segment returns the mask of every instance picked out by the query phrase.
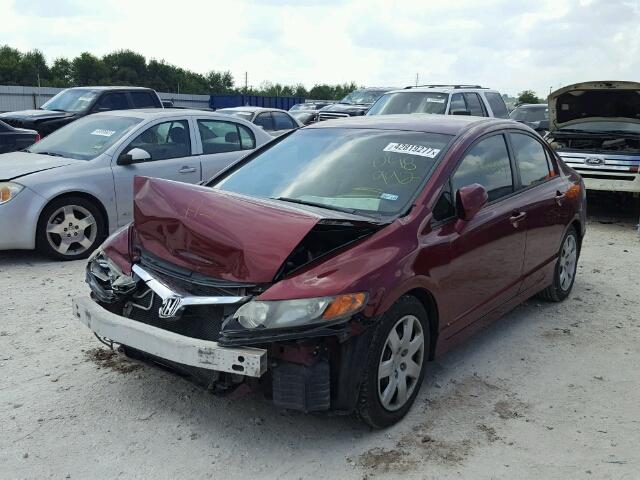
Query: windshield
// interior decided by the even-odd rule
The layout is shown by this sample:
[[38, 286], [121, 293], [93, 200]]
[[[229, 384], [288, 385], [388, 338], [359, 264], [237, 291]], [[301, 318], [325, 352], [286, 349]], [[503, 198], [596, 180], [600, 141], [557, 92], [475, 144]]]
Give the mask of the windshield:
[[218, 113], [233, 116], [244, 119], [245, 120], [251, 121], [253, 114], [252, 112], [247, 111], [227, 110], [223, 109], [221, 110], [217, 110], [216, 113]]
[[616, 132], [627, 132], [636, 134], [640, 134], [640, 123], [619, 121], [586, 121], [584, 122], [571, 124], [565, 127], [560, 128], [559, 131], [562, 132], [566, 131], [593, 132], [599, 133]]
[[98, 94], [98, 92], [94, 90], [84, 89], [68, 89], [59, 93], [42, 105], [41, 109], [46, 110], [53, 110], [69, 112], [78, 112], [87, 110], [92, 102]]
[[99, 115], [90, 115], [71, 123], [45, 137], [29, 148], [28, 152], [60, 156], [81, 160], [91, 160], [105, 151], [125, 134], [142, 121], [140, 118]]
[[383, 95], [371, 108], [367, 114], [372, 115], [401, 114], [421, 113], [438, 114], [445, 114], [449, 94], [445, 93], [427, 92], [397, 92]]
[[510, 117], [512, 120], [530, 122], [536, 122], [549, 119], [548, 107], [519, 107], [511, 112]]
[[355, 90], [342, 99], [339, 103], [350, 104], [371, 104], [375, 102], [379, 97], [385, 93], [384, 89], [379, 91], [376, 90]]
[[397, 215], [405, 209], [431, 173], [442, 152], [452, 137], [439, 134], [389, 130], [321, 128], [299, 130], [262, 152], [214, 184], [214, 188], [256, 197], [299, 201], [303, 203], [319, 204], [335, 210], [349, 209], [365, 214]]

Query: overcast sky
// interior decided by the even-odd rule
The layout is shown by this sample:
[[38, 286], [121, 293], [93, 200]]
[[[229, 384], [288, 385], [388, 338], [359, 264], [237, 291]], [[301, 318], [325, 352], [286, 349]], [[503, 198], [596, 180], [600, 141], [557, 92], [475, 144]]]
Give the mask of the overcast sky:
[[403, 86], [414, 83], [417, 73], [421, 83], [478, 83], [513, 95], [529, 87], [545, 97], [550, 88], [587, 80], [638, 80], [640, 76], [640, 1], [636, 0], [448, 0], [387, 1], [295, 0], [214, 0], [149, 1], [145, 0], [0, 0], [0, 42], [23, 50], [40, 49], [50, 61], [59, 56], [72, 57], [86, 50], [98, 56], [125, 47], [151, 57], [202, 73], [212, 70], [231, 70], [237, 84], [244, 84], [244, 71], [248, 72], [249, 84], [256, 86], [265, 80], [290, 84], [301, 83], [309, 87], [316, 83], [356, 82], [367, 86]]

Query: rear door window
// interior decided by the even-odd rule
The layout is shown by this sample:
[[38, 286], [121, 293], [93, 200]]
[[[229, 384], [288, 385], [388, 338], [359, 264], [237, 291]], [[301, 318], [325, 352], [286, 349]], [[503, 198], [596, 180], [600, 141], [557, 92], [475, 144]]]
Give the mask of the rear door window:
[[501, 95], [495, 92], [485, 92], [484, 94], [490, 106], [494, 116], [500, 118], [508, 118], [509, 114], [504, 101]]
[[288, 115], [282, 112], [272, 112], [272, 117], [274, 122], [274, 126], [275, 130], [284, 130], [291, 129], [295, 128], [294, 122], [292, 120]]
[[214, 120], [197, 120], [198, 128], [202, 143], [204, 154], [211, 154], [228, 152], [241, 150], [240, 137], [236, 122], [229, 122]]
[[464, 94], [464, 98], [465, 98], [468, 109], [473, 116], [486, 116], [485, 110], [480, 98], [477, 93], [469, 92]]
[[255, 137], [252, 131], [248, 128], [239, 124], [237, 125], [240, 137], [241, 142], [241, 146], [243, 150], [254, 149], [256, 146], [256, 142]]
[[543, 146], [535, 139], [528, 135], [516, 133], [511, 133], [510, 136], [516, 162], [520, 175], [521, 184], [525, 188], [541, 183], [550, 178], [550, 171], [547, 156]]
[[488, 198], [490, 202], [511, 194], [514, 190], [511, 166], [507, 146], [503, 135], [493, 135], [478, 142], [468, 151], [452, 177], [453, 193], [463, 187], [476, 183], [482, 185], [488, 193]]
[[257, 115], [253, 123], [262, 127], [267, 131], [272, 131], [275, 129], [273, 120], [269, 112], [265, 112]]

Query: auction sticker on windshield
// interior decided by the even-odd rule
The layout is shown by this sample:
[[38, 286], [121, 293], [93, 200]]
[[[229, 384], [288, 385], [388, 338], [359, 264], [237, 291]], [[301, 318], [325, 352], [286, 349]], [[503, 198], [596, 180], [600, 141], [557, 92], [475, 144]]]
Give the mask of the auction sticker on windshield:
[[420, 145], [415, 145], [399, 143], [389, 143], [382, 151], [388, 152], [401, 153], [420, 156], [434, 159], [442, 150], [433, 148]]
[[430, 97], [425, 100], [429, 103], [445, 103], [445, 99], [443, 98], [434, 98]]
[[97, 129], [92, 132], [91, 131], [91, 135], [96, 135], [101, 136], [110, 137], [116, 133], [116, 131], [112, 130], [101, 129]]

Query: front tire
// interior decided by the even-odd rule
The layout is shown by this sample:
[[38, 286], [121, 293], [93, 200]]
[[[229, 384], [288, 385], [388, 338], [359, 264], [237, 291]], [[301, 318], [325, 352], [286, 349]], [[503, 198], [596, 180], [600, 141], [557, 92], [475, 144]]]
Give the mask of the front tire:
[[104, 217], [100, 210], [93, 202], [81, 197], [70, 196], [56, 199], [47, 205], [40, 216], [37, 227], [36, 240], [37, 247], [42, 253], [55, 259], [64, 260], [76, 260], [88, 257], [103, 240], [106, 234]]
[[383, 315], [374, 332], [368, 355], [366, 368], [360, 390], [357, 409], [357, 414], [360, 419], [374, 428], [385, 428], [397, 422], [404, 417], [413, 404], [422, 384], [430, 343], [429, 325], [427, 312], [421, 302], [413, 296], [403, 296]]
[[557, 302], [563, 301], [570, 293], [573, 287], [577, 270], [577, 265], [579, 253], [579, 243], [577, 233], [574, 227], [570, 227], [563, 239], [555, 269], [552, 284], [539, 293], [540, 298], [548, 301]]

